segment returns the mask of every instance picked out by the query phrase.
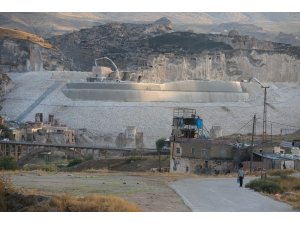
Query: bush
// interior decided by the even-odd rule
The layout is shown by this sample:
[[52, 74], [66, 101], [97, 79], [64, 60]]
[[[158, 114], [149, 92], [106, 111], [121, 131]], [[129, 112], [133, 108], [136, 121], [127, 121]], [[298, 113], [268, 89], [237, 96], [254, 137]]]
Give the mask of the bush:
[[41, 170], [48, 172], [53, 172], [57, 171], [57, 167], [53, 164], [49, 164], [42, 166]]
[[7, 156], [3, 156], [5, 157], [1, 157], [0, 160], [0, 169], [9, 170], [13, 170], [17, 169], [17, 165], [16, 161], [13, 157]]
[[10, 179], [4, 176], [0, 176], [0, 212], [3, 212], [7, 210], [7, 202], [5, 198], [6, 193], [12, 190], [12, 185]]
[[69, 163], [67, 167], [71, 167], [79, 164], [83, 162], [85, 160], [79, 159], [75, 159], [73, 160]]
[[275, 181], [268, 179], [257, 179], [252, 181], [247, 184], [246, 185], [247, 188], [250, 188], [256, 191], [261, 192], [270, 193], [268, 194], [282, 193], [283, 191], [279, 184], [278, 185]]
[[292, 187], [294, 188], [291, 189], [298, 191], [300, 191], [300, 184], [298, 184]]

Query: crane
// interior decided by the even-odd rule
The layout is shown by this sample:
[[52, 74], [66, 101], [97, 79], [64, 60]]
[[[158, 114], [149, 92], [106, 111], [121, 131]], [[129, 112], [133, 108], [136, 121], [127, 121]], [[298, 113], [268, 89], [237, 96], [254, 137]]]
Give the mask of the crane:
[[110, 58], [106, 57], [103, 57], [95, 59], [95, 64], [97, 68], [98, 66], [97, 61], [101, 59], [105, 59], [109, 61], [112, 65], [114, 67], [116, 74], [116, 76], [119, 80], [120, 78], [120, 74], [118, 69], [116, 65]]

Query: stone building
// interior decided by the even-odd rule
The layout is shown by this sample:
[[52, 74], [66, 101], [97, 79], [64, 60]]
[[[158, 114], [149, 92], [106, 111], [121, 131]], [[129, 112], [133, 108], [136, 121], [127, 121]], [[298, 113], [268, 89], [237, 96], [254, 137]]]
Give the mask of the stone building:
[[144, 146], [143, 136], [143, 132], [138, 132], [136, 127], [134, 126], [127, 126], [124, 133], [119, 133], [115, 141], [116, 146], [118, 147], [137, 148], [143, 148]]
[[27, 122], [24, 127], [17, 128], [13, 130], [13, 133], [15, 141], [26, 141], [30, 142], [34, 141], [42, 143], [46, 143], [67, 144], [76, 144], [76, 132], [65, 125], [58, 122], [58, 120], [54, 119], [54, 115], [49, 114], [49, 122], [43, 121], [43, 113], [36, 113], [35, 118], [35, 122]]

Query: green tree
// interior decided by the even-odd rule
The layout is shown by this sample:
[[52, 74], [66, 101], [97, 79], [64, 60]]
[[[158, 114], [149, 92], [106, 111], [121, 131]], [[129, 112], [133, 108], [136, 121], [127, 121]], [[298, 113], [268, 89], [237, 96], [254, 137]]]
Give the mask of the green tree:
[[0, 157], [0, 169], [9, 170], [13, 170], [17, 169], [17, 165], [16, 161], [13, 157], [7, 156], [3, 156], [5, 157]]
[[12, 130], [10, 130], [7, 126], [3, 125], [0, 125], [0, 130], [2, 130], [2, 134], [1, 135], [2, 137], [7, 138], [11, 140], [15, 140], [14, 139], [13, 135]]
[[156, 148], [159, 152], [165, 144], [165, 139], [167, 138], [161, 138], [157, 140], [156, 143]]

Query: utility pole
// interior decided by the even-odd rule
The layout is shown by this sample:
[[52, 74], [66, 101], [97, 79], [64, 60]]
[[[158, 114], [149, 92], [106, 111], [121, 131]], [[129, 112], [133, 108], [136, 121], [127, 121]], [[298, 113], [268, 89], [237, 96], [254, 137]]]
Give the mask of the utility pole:
[[262, 88], [264, 88], [264, 103], [263, 120], [263, 132], [262, 143], [263, 145], [266, 141], [267, 127], [267, 88], [269, 88], [269, 86], [264, 86], [259, 80], [254, 77], [253, 77], [248, 81], [252, 81], [253, 80], [258, 83], [261, 87]]
[[159, 147], [158, 151], [159, 157], [159, 167], [158, 171], [161, 172], [161, 150]]
[[266, 141], [267, 129], [267, 104], [266, 106], [267, 102], [267, 88], [269, 88], [269, 86], [265, 86], [261, 85], [262, 88], [264, 88], [264, 104], [263, 119], [263, 143], [267, 142]]
[[273, 139], [272, 134], [272, 123], [270, 124], [271, 126], [271, 144], [272, 142], [272, 137]]
[[251, 154], [250, 169], [250, 173], [252, 173], [252, 169], [253, 157], [254, 141], [255, 130], [256, 126], [256, 115], [254, 115], [253, 120], [252, 134], [251, 143]]

